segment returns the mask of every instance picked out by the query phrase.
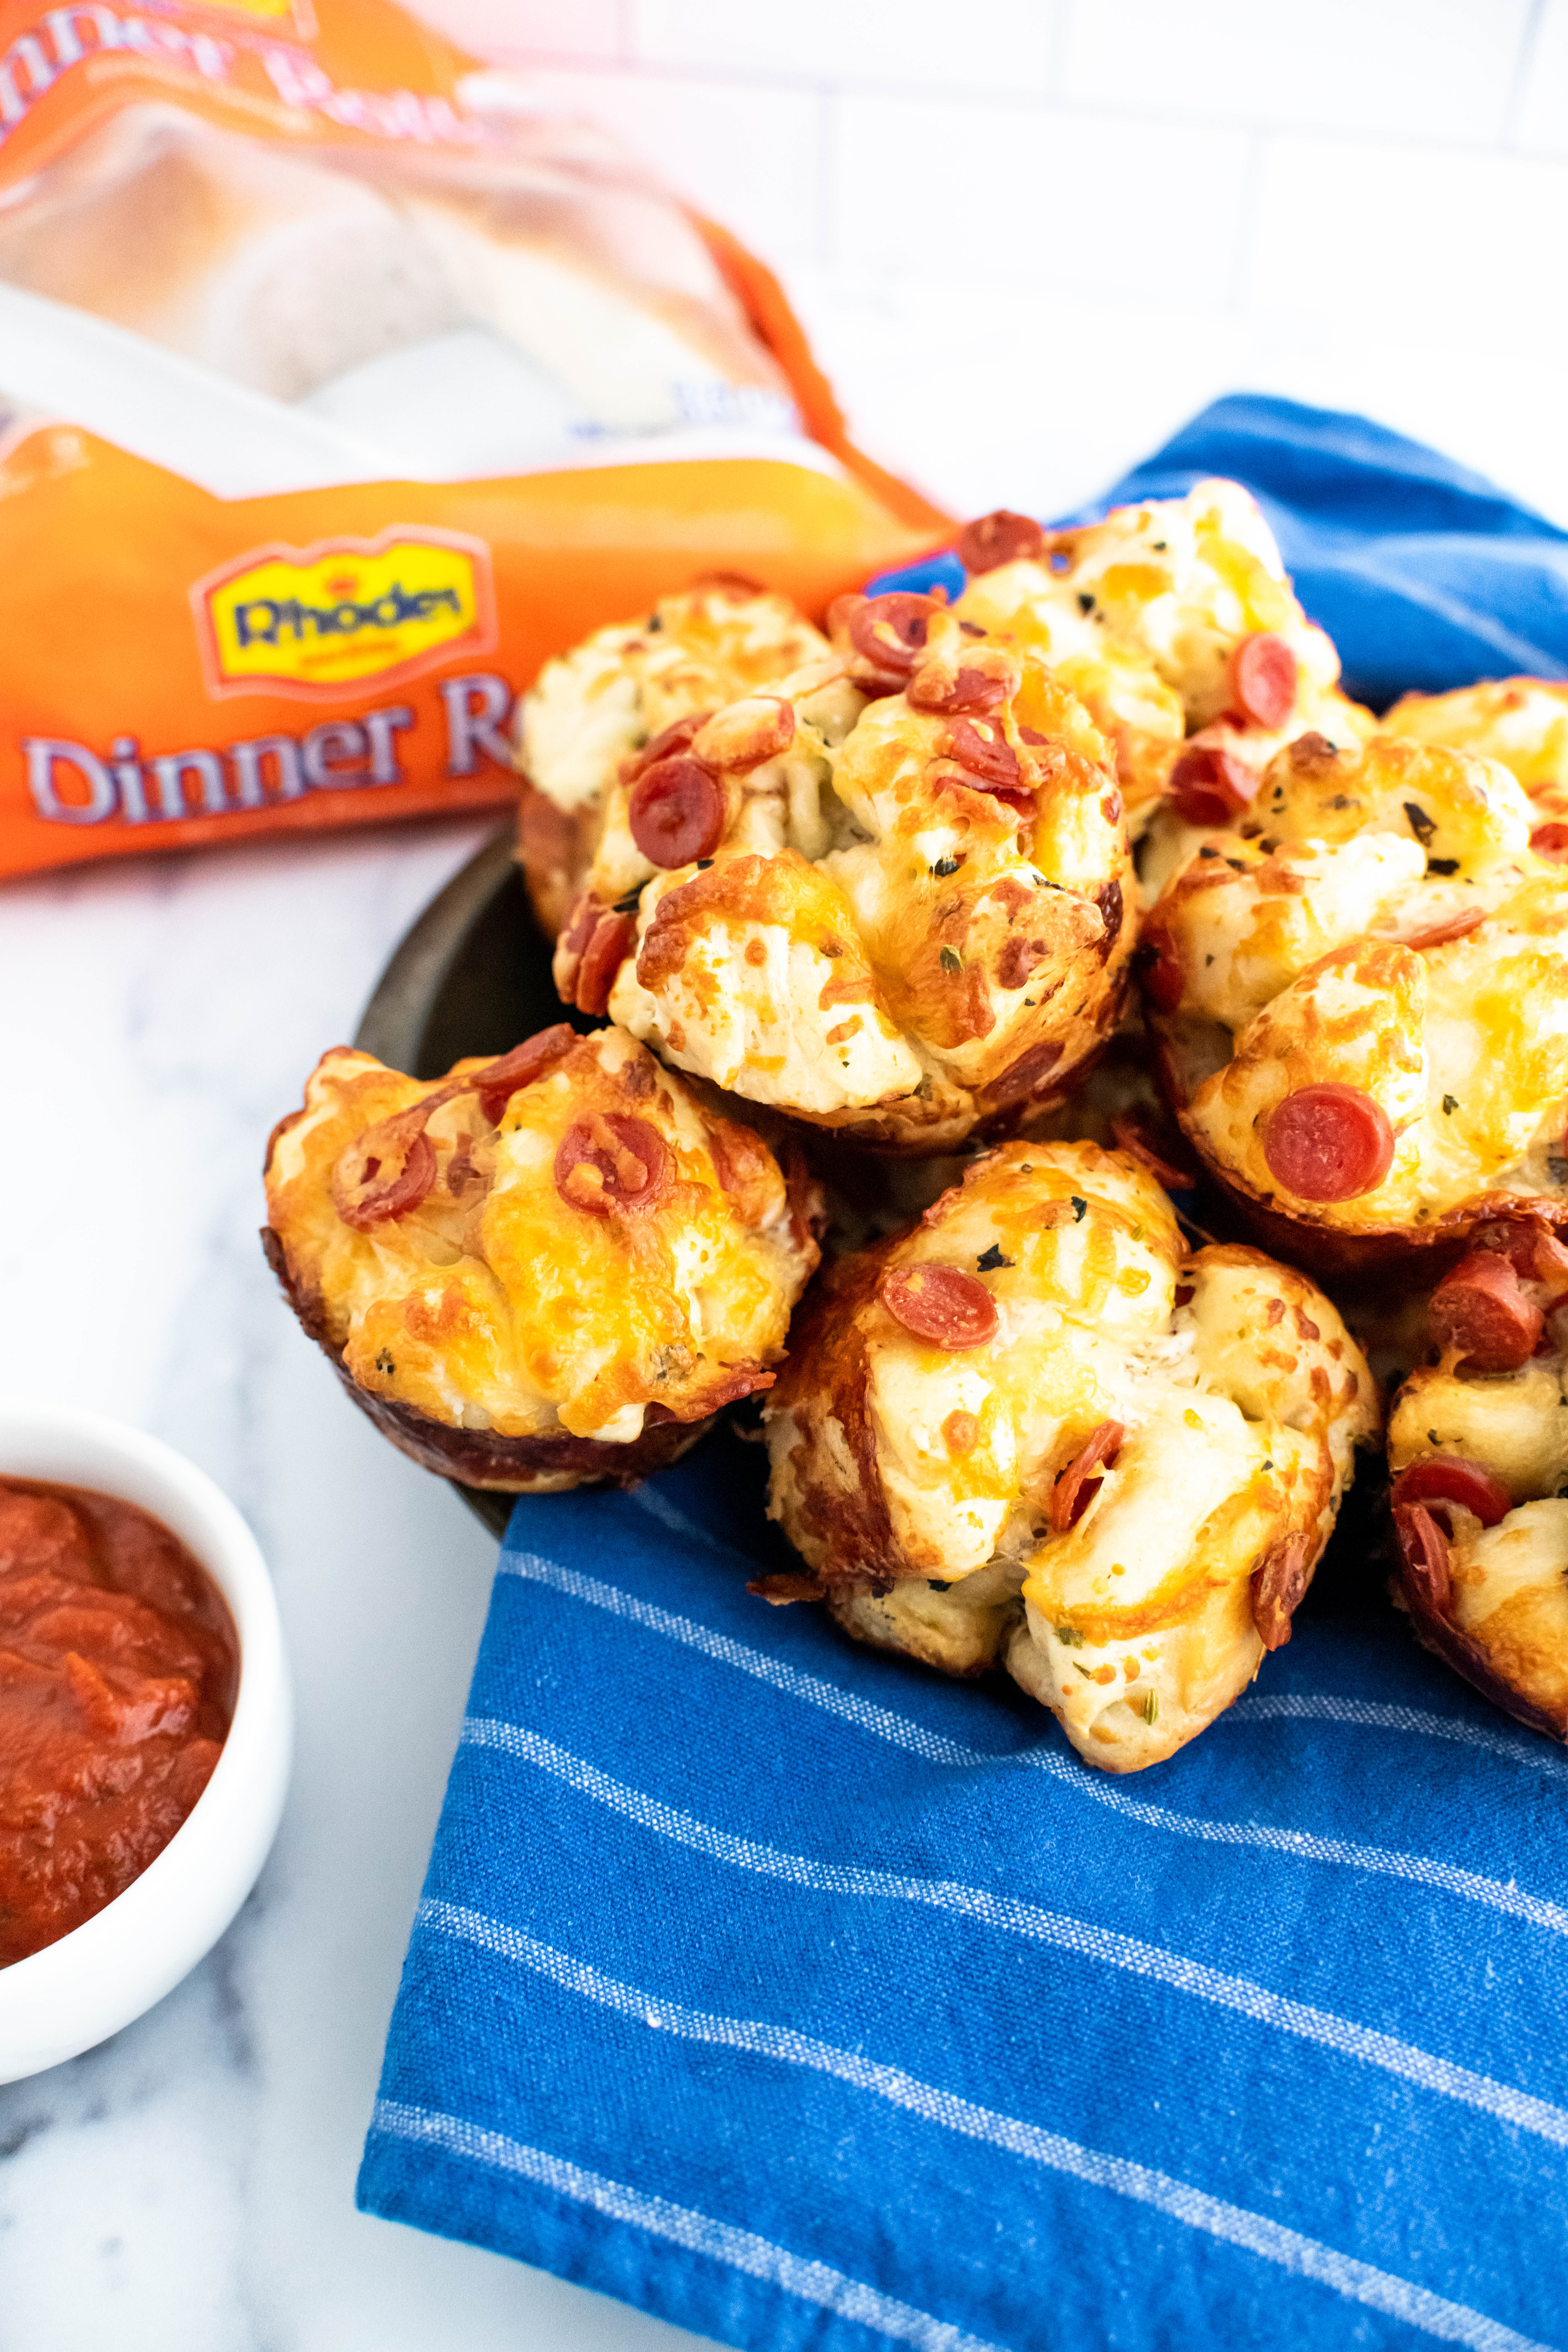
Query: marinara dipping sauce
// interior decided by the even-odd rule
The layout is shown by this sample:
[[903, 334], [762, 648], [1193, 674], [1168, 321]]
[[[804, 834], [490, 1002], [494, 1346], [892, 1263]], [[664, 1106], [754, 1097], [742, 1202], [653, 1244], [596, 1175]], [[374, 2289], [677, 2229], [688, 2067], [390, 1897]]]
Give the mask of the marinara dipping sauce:
[[150, 1864], [191, 1812], [213, 1772], [231, 1722], [237, 1683], [238, 1642], [225, 1600], [193, 1554], [165, 1526], [134, 1505], [90, 1490], [0, 1478], [0, 1967], [21, 1959], [60, 1938], [102, 1908]]

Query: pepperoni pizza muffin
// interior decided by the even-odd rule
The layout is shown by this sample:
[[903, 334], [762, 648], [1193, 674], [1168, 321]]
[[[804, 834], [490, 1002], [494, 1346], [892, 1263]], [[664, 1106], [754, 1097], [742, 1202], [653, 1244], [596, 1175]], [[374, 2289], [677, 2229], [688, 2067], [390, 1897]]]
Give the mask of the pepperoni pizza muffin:
[[1489, 1218], [1531, 1212], [1568, 1225], [1568, 1165], [1563, 1139], [1568, 1088], [1568, 874], [1531, 852], [1531, 809], [1507, 769], [1461, 752], [1381, 736], [1353, 754], [1308, 734], [1279, 754], [1237, 831], [1207, 835], [1166, 887], [1146, 924], [1140, 965], [1169, 1097], [1193, 1146], [1268, 1244], [1321, 1270], [1375, 1271], [1433, 1244], [1452, 1249]]
[[623, 760], [638, 753], [674, 721], [698, 710], [706, 713], [786, 674], [826, 650], [826, 641], [784, 596], [736, 575], [714, 575], [658, 601], [650, 614], [602, 628], [564, 655], [547, 662], [520, 705], [520, 763], [524, 775], [520, 819], [520, 859], [539, 922], [552, 940], [566, 920], [593, 857], [606, 799]]
[[588, 1013], [605, 1011], [668, 1061], [760, 1105], [879, 1149], [931, 1154], [1064, 1093], [1113, 1027], [1123, 1000], [1133, 930], [1132, 877], [1121, 796], [1105, 745], [1082, 709], [1034, 653], [965, 627], [931, 596], [897, 593], [837, 601], [833, 656], [701, 719], [682, 720], [622, 767], [588, 887], [558, 945], [555, 971], [563, 999]]
[[304, 1106], [276, 1128], [266, 1156], [267, 1253], [301, 1323], [327, 1353], [353, 1397], [399, 1447], [426, 1467], [481, 1487], [543, 1492], [595, 1483], [629, 1484], [689, 1448], [719, 1406], [772, 1384], [793, 1307], [817, 1259], [813, 1199], [749, 1129], [712, 1111], [630, 1037], [611, 1028], [583, 1038], [561, 1024], [496, 1060], [463, 1060], [440, 1082], [420, 1083], [346, 1047], [328, 1052], [308, 1081]]
[[1515, 776], [1537, 811], [1531, 843], [1542, 855], [1568, 857], [1568, 684], [1519, 676], [1436, 695], [1407, 694], [1392, 707], [1378, 724], [1382, 730], [1415, 741], [1449, 745], [1499, 761]]
[[1543, 1224], [1525, 1220], [1482, 1227], [1472, 1249], [1435, 1290], [1428, 1309], [1438, 1360], [1414, 1372], [1394, 1399], [1389, 1428], [1389, 1458], [1399, 1561], [1397, 1589], [1422, 1641], [1508, 1713], [1562, 1741], [1568, 1735], [1568, 1252]]
[[805, 1570], [756, 1587], [771, 1601], [822, 1598], [852, 1635], [963, 1675], [1000, 1664], [1056, 1715], [1084, 1760], [1115, 1772], [1136, 1770], [1173, 1754], [1234, 1700], [1289, 1629], [1352, 1473], [1354, 1448], [1378, 1427], [1374, 1383], [1334, 1307], [1305, 1277], [1242, 1245], [1186, 1250], [1169, 1199], [1136, 1160], [1090, 1145], [1012, 1141], [984, 1157], [904, 1235], [837, 1262], [797, 1318], [789, 1360], [765, 1407], [772, 1465], [771, 1511], [803, 1557]]
[[1027, 519], [1001, 511], [967, 527], [957, 546], [971, 580], [955, 608], [960, 616], [1038, 649], [1088, 709], [1114, 750], [1134, 833], [1141, 834], [1164, 794], [1188, 822], [1226, 823], [1249, 802], [1269, 757], [1295, 734], [1313, 729], [1347, 742], [1370, 730], [1371, 719], [1336, 690], [1339, 659], [1326, 634], [1305, 620], [1268, 524], [1249, 493], [1234, 482], [1210, 479], [1183, 498], [1115, 509], [1100, 523], [1048, 532]]

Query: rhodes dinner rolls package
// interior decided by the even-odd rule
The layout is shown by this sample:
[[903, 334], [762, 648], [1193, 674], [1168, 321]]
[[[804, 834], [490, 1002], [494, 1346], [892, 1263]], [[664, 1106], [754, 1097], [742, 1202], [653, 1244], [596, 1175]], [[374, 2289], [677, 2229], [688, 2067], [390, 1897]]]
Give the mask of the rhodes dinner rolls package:
[[512, 704], [546, 656], [708, 570], [752, 575], [810, 609], [940, 537], [945, 518], [854, 452], [799, 330], [772, 278], [721, 228], [695, 218], [605, 133], [537, 103], [527, 79], [490, 74], [381, 0], [227, 0], [227, 5], [0, 2], [0, 876], [126, 852], [496, 803], [510, 796]]

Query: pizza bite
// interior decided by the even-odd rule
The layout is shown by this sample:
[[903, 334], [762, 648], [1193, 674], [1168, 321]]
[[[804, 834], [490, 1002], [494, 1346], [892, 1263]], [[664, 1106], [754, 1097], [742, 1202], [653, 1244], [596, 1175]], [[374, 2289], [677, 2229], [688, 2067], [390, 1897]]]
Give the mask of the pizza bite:
[[683, 720], [621, 765], [588, 885], [559, 941], [554, 970], [563, 998], [588, 1013], [605, 1012], [668, 1061], [753, 1103], [879, 1149], [932, 1154], [1064, 1094], [1113, 1028], [1123, 1000], [1133, 930], [1132, 877], [1121, 794], [1105, 744], [1081, 707], [1031, 651], [990, 640], [931, 597], [902, 593], [837, 600], [832, 655], [698, 721]]
[[347, 1047], [328, 1052], [307, 1082], [304, 1106], [275, 1129], [266, 1158], [267, 1255], [303, 1326], [327, 1353], [352, 1396], [395, 1444], [426, 1467], [478, 1486], [521, 1492], [632, 1482], [688, 1449], [721, 1405], [771, 1385], [795, 1303], [817, 1260], [815, 1192], [796, 1170], [789, 1177], [752, 1131], [721, 1114], [620, 1030], [579, 1036], [561, 1024], [495, 1060], [464, 1059], [442, 1081], [418, 1082]]
[[1135, 838], [1163, 803], [1186, 823], [1227, 824], [1251, 799], [1267, 761], [1294, 735], [1312, 729], [1353, 742], [1373, 723], [1338, 690], [1339, 659], [1328, 636], [1304, 618], [1265, 517], [1241, 485], [1218, 479], [1200, 483], [1184, 498], [1118, 508], [1097, 524], [1048, 531], [1026, 518], [1000, 511], [967, 527], [956, 547], [970, 581], [955, 609], [961, 616], [1038, 650], [1082, 702], [1113, 749]]
[[1308, 734], [1279, 753], [1237, 830], [1208, 835], [1169, 882], [1145, 924], [1138, 961], [1168, 1095], [1193, 1147], [1267, 1244], [1322, 1270], [1383, 1271], [1422, 1248], [1454, 1248], [1489, 1218], [1529, 1212], [1568, 1226], [1568, 1165], [1563, 1139], [1568, 1088], [1568, 874], [1531, 851], [1531, 809], [1507, 769], [1463, 752], [1380, 736], [1355, 753]]
[[519, 857], [540, 925], [552, 940], [565, 922], [593, 858], [606, 800], [622, 760], [639, 751], [677, 720], [714, 709], [791, 672], [827, 649], [826, 641], [787, 599], [738, 575], [713, 575], [658, 600], [649, 614], [599, 629], [568, 652], [545, 663], [520, 706], [520, 763], [523, 775], [519, 835]]
[[1432, 696], [1410, 692], [1392, 706], [1379, 723], [1381, 730], [1415, 741], [1451, 746], [1500, 762], [1514, 775], [1537, 812], [1531, 843], [1542, 856], [1568, 857], [1568, 683], [1518, 676]]
[[1428, 1325], [1438, 1360], [1412, 1372], [1391, 1408], [1388, 1449], [1398, 1559], [1397, 1590], [1421, 1640], [1500, 1706], [1538, 1730], [1568, 1741], [1568, 1249], [1541, 1222], [1526, 1219], [1482, 1226], [1472, 1247], [1431, 1294]]
[[1170, 1201], [1142, 1165], [1094, 1145], [1010, 1141], [980, 1159], [910, 1231], [831, 1267], [797, 1318], [788, 1361], [764, 1408], [773, 1469], [770, 1510], [803, 1558], [803, 1571], [756, 1587], [772, 1601], [821, 1598], [849, 1633], [961, 1675], [1001, 1665], [1057, 1716], [1082, 1759], [1109, 1771], [1134, 1771], [1169, 1756], [1209, 1724], [1286, 1640], [1353, 1470], [1354, 1448], [1379, 1426], [1374, 1382], [1335, 1308], [1306, 1277], [1243, 1245], [1186, 1249]]

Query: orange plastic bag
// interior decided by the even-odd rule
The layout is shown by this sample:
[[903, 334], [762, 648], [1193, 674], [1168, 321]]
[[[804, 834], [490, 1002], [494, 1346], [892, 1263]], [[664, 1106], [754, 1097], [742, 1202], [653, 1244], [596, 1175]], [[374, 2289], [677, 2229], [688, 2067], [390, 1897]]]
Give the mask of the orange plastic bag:
[[[939, 540], [947, 518], [857, 454], [776, 283], [722, 229], [690, 217], [595, 132], [468, 102], [473, 63], [378, 0], [230, 0], [231, 5], [0, 4], [0, 876], [133, 851], [496, 804], [511, 796], [511, 706], [546, 656], [704, 569], [748, 572], [817, 612], [832, 595]], [[396, 426], [406, 384], [428, 418], [473, 362], [510, 368], [520, 342], [549, 418], [541, 463], [476, 479], [373, 479], [374, 446], [341, 430], [345, 407], [371, 389]], [[233, 496], [248, 466], [302, 487]]]

